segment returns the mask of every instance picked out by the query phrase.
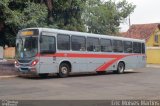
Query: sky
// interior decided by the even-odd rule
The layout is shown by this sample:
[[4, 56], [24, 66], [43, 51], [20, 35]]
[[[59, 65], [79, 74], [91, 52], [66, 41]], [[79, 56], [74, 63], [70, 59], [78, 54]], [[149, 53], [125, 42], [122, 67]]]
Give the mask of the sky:
[[[139, 24], [154, 23], [159, 23], [160, 21], [160, 0], [126, 0], [130, 3], [134, 3], [132, 4], [136, 5], [136, 7], [134, 11], [130, 16], [131, 24]], [[128, 22], [127, 24], [128, 20], [126, 23], [122, 24], [121, 25], [121, 31], [127, 31], [128, 29]], [[117, 1], [119, 0], [115, 0]]]

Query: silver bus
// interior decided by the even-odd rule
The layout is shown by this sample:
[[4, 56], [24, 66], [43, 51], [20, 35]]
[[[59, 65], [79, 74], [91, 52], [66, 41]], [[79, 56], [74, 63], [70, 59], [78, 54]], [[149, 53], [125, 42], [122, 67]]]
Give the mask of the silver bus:
[[145, 67], [146, 62], [145, 47], [145, 41], [143, 40], [127, 38], [114, 36], [103, 35], [95, 34], [80, 32], [63, 30], [47, 28], [28, 28], [19, 31], [16, 38], [16, 47], [15, 66], [20, 73], [28, 74], [32, 74], [42, 76], [46, 76], [51, 73], [57, 73], [61, 77], [67, 77], [70, 73], [79, 72], [92, 72], [94, 71], [100, 74], [111, 71], [119, 74], [123, 73], [127, 69], [141, 68]]

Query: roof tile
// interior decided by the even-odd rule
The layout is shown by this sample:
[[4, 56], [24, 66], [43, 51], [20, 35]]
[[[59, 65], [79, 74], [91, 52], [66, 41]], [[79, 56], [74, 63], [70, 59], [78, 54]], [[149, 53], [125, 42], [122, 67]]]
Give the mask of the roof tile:
[[133, 38], [140, 39], [145, 39], [147, 41], [155, 30], [157, 29], [160, 24], [160, 23], [153, 23], [149, 24], [134, 24], [131, 26], [130, 27], [127, 32], [122, 32], [121, 35], [125, 37]]

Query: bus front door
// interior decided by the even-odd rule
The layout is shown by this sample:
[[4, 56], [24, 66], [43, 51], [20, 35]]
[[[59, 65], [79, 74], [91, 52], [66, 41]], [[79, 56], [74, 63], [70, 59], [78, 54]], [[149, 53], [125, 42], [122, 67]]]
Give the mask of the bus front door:
[[57, 70], [57, 68], [56, 65], [57, 67], [56, 62], [54, 58], [56, 57], [44, 56], [45, 57], [41, 56], [40, 59], [40, 73], [55, 73]]

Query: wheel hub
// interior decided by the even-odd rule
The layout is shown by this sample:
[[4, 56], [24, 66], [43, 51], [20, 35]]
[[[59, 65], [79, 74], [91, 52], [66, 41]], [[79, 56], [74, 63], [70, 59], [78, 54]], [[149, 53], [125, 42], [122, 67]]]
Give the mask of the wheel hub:
[[67, 74], [67, 68], [66, 67], [62, 67], [61, 71], [62, 71], [63, 74]]

